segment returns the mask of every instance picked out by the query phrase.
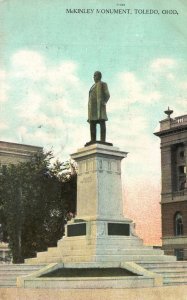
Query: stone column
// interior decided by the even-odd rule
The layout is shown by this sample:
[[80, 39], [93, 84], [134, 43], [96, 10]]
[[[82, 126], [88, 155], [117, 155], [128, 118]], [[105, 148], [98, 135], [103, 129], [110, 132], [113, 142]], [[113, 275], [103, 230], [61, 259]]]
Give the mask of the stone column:
[[78, 166], [77, 196], [77, 219], [90, 220], [101, 220], [105, 219], [116, 220], [124, 220], [123, 215], [123, 201], [122, 197], [121, 174], [121, 160], [127, 156], [127, 152], [122, 152], [116, 147], [99, 144], [94, 144], [80, 149], [75, 153], [70, 156], [77, 162]]

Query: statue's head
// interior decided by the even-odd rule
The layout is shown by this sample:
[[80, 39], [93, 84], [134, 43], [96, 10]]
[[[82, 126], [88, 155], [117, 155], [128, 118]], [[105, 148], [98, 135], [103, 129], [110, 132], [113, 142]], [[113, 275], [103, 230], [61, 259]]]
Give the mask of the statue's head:
[[101, 72], [100, 71], [96, 71], [94, 74], [94, 80], [96, 83], [101, 80], [102, 76]]

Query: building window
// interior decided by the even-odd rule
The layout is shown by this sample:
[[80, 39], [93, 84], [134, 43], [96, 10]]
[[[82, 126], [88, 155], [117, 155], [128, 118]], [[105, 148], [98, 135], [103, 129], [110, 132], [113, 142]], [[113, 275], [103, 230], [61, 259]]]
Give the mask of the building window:
[[174, 221], [174, 226], [175, 232], [175, 236], [178, 236], [183, 235], [183, 221], [182, 216], [180, 212], [178, 212], [175, 214]]
[[179, 190], [181, 191], [185, 189], [186, 187], [186, 178], [182, 178], [179, 183]]
[[187, 188], [186, 184], [187, 170], [185, 155], [185, 147], [184, 143], [178, 143], [180, 144], [173, 145], [171, 149], [171, 155], [172, 175], [172, 191], [175, 192], [182, 191]]
[[186, 165], [182, 164], [184, 165], [179, 165], [178, 168], [178, 190], [180, 191], [185, 189], [186, 185]]
[[178, 261], [180, 261], [184, 260], [184, 249], [174, 249], [174, 253]]
[[179, 166], [179, 174], [186, 174], [186, 166]]
[[180, 151], [179, 153], [179, 157], [182, 159], [184, 159], [185, 155], [184, 156], [184, 151]]

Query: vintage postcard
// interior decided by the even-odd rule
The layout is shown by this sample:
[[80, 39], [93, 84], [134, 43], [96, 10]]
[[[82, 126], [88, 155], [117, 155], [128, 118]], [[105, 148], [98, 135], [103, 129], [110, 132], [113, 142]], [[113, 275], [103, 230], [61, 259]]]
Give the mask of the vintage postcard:
[[[136, 232], [144, 241], [145, 245], [161, 246], [161, 173], [160, 138], [152, 134], [160, 130], [160, 121], [168, 117], [164, 112], [169, 109], [173, 110], [172, 118], [187, 114], [187, 4], [185, 0], [129, 0], [125, 1], [111, 0], [77, 0], [34, 0], [30, 1], [20, 0], [0, 0], [0, 141], [42, 147], [47, 151], [52, 150], [55, 158], [63, 162], [92, 139], [100, 140], [99, 125], [88, 122], [95, 119], [89, 113], [89, 92], [99, 92], [94, 90], [94, 73], [105, 83], [100, 87], [105, 90], [105, 107], [101, 114], [101, 139], [128, 153], [122, 164], [123, 212], [125, 217], [131, 218], [136, 225]], [[97, 125], [97, 134], [93, 129]]]

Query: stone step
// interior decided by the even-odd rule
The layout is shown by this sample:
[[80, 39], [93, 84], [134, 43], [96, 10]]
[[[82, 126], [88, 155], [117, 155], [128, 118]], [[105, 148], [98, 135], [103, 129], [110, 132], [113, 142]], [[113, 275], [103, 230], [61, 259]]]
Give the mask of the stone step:
[[172, 269], [173, 268], [182, 268], [186, 269], [187, 267], [186, 263], [185, 265], [179, 264], [180, 265], [175, 264], [175, 261], [170, 261], [172, 262], [164, 262], [154, 263], [154, 262], [150, 264], [148, 262], [144, 263], [142, 263], [144, 262], [140, 263], [143, 267], [148, 268], [157, 268], [155, 269], [160, 268], [166, 269], [170, 268]]
[[36, 271], [37, 271], [45, 266], [45, 264], [34, 265], [18, 264], [2, 264], [4, 265], [0, 265], [0, 287], [7, 287], [16, 286], [17, 277], [30, 274]]
[[5, 270], [7, 269], [3, 270], [0, 270], [0, 277], [1, 275], [2, 274], [11, 274], [24, 273], [25, 274], [37, 271], [37, 270], [41, 268], [36, 268], [34, 269], [30, 269], [20, 270], [22, 269], [18, 270]]
[[[24, 260], [26, 266], [27, 265], [31, 265], [35, 266], [35, 264], [36, 266], [35, 261], [37, 261], [37, 258], [35, 257], [33, 258], [29, 258]], [[37, 263], [37, 264], [38, 265], [40, 262]]]
[[91, 248], [93, 249], [88, 248], [88, 249], [75, 250], [71, 250], [67, 251], [67, 249], [64, 249], [64, 251], [57, 248], [51, 248], [46, 252], [38, 252], [37, 255], [38, 258], [42, 256], [61, 256], [61, 257], [69, 255], [71, 256], [84, 255], [84, 253], [90, 253], [94, 255], [96, 253], [99, 255], [110, 255], [108, 254], [115, 255], [159, 255], [163, 255], [164, 252], [162, 250], [148, 249], [119, 249], [113, 248], [109, 249], [103, 248], [104, 249], [99, 249]]
[[14, 271], [24, 270], [27, 271], [31, 271], [36, 269], [37, 270], [39, 268], [41, 268], [45, 266], [45, 264], [40, 264], [36, 266], [23, 264], [3, 264], [1, 265], [0, 266], [0, 272], [4, 270], [9, 271], [7, 270]]
[[[115, 249], [119, 251], [125, 249], [130, 251], [131, 250], [137, 251], [136, 250], [136, 249], [143, 250], [147, 250], [162, 251], [163, 253], [163, 250], [158, 249], [154, 249], [150, 247], [143, 247], [142, 245], [138, 245], [132, 246], [124, 244], [120, 245], [119, 246], [117, 242], [109, 245], [107, 242], [106, 245], [102, 244], [92, 244], [82, 245], [81, 243], [79, 244], [74, 245], [64, 244], [55, 248], [59, 250], [60, 251], [64, 251], [68, 252], [71, 251], [75, 251], [81, 249], [82, 251], [93, 250], [97, 247], [97, 249], [108, 249], [108, 251]], [[50, 248], [46, 251], [55, 251]]]
[[175, 278], [173, 279], [178, 278], [182, 278], [186, 280], [187, 280], [187, 272], [186, 274], [182, 273], [184, 274], [180, 273], [181, 274], [177, 273], [179, 274], [164, 273], [163, 276], [169, 278]]
[[[0, 281], [1, 279], [10, 278], [17, 278], [18, 274], [18, 272], [16, 273], [17, 272], [12, 273], [8, 272], [10, 273], [4, 272], [2, 273], [0, 273]], [[27, 272], [19, 272], [19, 276], [26, 275], [29, 273]]]
[[170, 276], [172, 277], [164, 277], [164, 281], [163, 279], [164, 284], [172, 283], [174, 285], [176, 283], [181, 283], [179, 284], [186, 283], [187, 285], [187, 276], [183, 277], [182, 275], [181, 277], [177, 276], [173, 277], [175, 276]]
[[185, 267], [186, 269], [187, 265], [187, 260], [186, 262], [178, 261], [174, 260], [176, 261], [169, 262], [165, 261], [167, 262], [162, 261], [164, 262], [157, 261], [159, 262], [154, 261], [156, 262], [140, 262], [139, 264], [143, 266], [144, 267], [149, 268], [153, 268], [151, 267], [156, 268], [154, 267], [159, 268], [170, 268], [183, 267], [181, 268]]
[[[171, 256], [157, 255], [121, 255], [117, 254], [115, 255], [92, 255], [88, 256], [84, 255], [70, 256], [71, 255], [63, 256], [56, 256], [42, 255], [39, 257], [33, 260], [32, 263], [44, 263], [65, 262], [90, 262], [95, 261], [106, 262], [104, 261], [112, 262], [119, 261], [124, 262], [129, 261], [133, 261], [137, 262], [142, 261], [158, 261], [158, 260], [162, 261], [166, 260], [170, 261], [174, 258]], [[31, 263], [31, 259], [27, 262]]]
[[140, 246], [145, 247], [143, 246], [143, 242], [141, 239], [129, 237], [125, 237], [117, 236], [119, 237], [96, 238], [98, 239], [93, 238], [91, 239], [84, 237], [78, 237], [80, 238], [74, 237], [66, 237], [58, 241], [57, 246], [58, 247], [66, 247], [67, 249], [70, 248], [74, 247], [77, 248], [77, 245], [82, 245], [80, 246], [85, 247], [88, 245], [95, 245], [97, 242], [97, 245], [101, 245], [106, 246], [109, 248], [115, 246], [113, 245], [117, 245], [120, 247], [135, 247]]
[[15, 272], [11, 271], [13, 272], [8, 271], [10, 272], [3, 271], [5, 272], [0, 272], [0, 279], [7, 277], [11, 278], [13, 277], [17, 277], [17, 274], [21, 275], [19, 276], [26, 275], [29, 273], [32, 273], [39, 270], [40, 269], [36, 269], [36, 270], [28, 272], [29, 271], [25, 272], [20, 270], [19, 272]]
[[164, 285], [178, 285], [187, 284], [187, 262], [179, 261], [175, 261], [173, 262], [152, 262], [140, 263], [140, 265], [150, 271], [154, 272], [163, 276], [163, 279]]
[[46, 250], [49, 251], [56, 251], [57, 248], [60, 251], [68, 251], [80, 249], [85, 249], [85, 252], [87, 248], [91, 249], [95, 249], [97, 245], [97, 248], [105, 248], [109, 250], [112, 249], [112, 250], [115, 249], [122, 250], [120, 249], [133, 250], [139, 249], [142, 250], [147, 250], [162, 251], [163, 253], [163, 250], [159, 249], [154, 249], [153, 247], [149, 246], [144, 246], [140, 244], [134, 245], [127, 245], [124, 243], [119, 245], [118, 242], [114, 242], [110, 244], [108, 243], [105, 244], [101, 243], [93, 243], [81, 244], [83, 243], [76, 244], [78, 243], [73, 244], [67, 243], [63, 243], [57, 247], [50, 247]]
[[183, 285], [187, 285], [187, 282], [176, 282], [172, 283], [174, 282], [170, 282], [168, 283], [164, 283], [165, 286], [174, 286]]
[[171, 268], [173, 269], [166, 268], [162, 268], [164, 269], [158, 268], [159, 269], [155, 268], [145, 268], [148, 270], [152, 272], [155, 272], [161, 274], [166, 274], [170, 275], [174, 274], [178, 275], [176, 274], [187, 274], [187, 268], [183, 269], [184, 268]]
[[3, 278], [0, 282], [0, 287], [11, 287], [16, 286], [16, 279], [10, 280], [5, 279], [4, 281]]
[[38, 265], [38, 263], [43, 263], [47, 264], [52, 263], [63, 263], [63, 259], [61, 257], [49, 256], [45, 256], [47, 257], [35, 258], [28, 259], [27, 258], [26, 263], [36, 265]]

